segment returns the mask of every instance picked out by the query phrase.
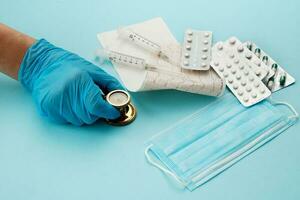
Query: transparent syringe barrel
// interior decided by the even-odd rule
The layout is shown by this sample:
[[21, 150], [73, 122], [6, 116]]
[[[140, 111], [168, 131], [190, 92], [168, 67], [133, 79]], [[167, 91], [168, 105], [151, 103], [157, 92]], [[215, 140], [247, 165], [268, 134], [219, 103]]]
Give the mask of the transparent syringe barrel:
[[118, 33], [121, 38], [126, 39], [133, 42], [137, 45], [148, 50], [157, 55], [161, 54], [161, 48], [159, 45], [152, 41], [136, 33], [135, 32], [128, 28], [120, 28], [119, 30], [118, 28]]

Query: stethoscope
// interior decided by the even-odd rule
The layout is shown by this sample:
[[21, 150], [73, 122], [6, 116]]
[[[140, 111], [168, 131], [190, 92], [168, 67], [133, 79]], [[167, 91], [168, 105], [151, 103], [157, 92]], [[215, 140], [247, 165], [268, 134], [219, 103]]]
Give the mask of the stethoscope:
[[107, 102], [116, 108], [120, 111], [121, 115], [120, 117], [114, 120], [106, 120], [108, 124], [114, 125], [117, 126], [122, 126], [127, 125], [134, 121], [136, 117], [137, 111], [136, 113], [136, 109], [131, 102], [131, 99], [129, 93], [124, 90], [114, 90], [110, 92], [105, 97]]

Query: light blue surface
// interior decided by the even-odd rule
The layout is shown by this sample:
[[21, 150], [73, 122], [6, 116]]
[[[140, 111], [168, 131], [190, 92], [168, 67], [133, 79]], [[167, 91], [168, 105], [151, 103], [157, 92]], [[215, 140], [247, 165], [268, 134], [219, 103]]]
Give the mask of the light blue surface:
[[[133, 94], [133, 100], [139, 111], [137, 120], [128, 127], [113, 127], [99, 123], [89, 127], [77, 127], [54, 124], [38, 116], [31, 97], [17, 82], [1, 75], [0, 80], [0, 200], [25, 199], [36, 200], [61, 199], [68, 200], [87, 199], [91, 200], [108, 199], [170, 199], [174, 200], [181, 199], [300, 199], [300, 144], [299, 123], [228, 170], [193, 192], [181, 189], [175, 185], [158, 170], [148, 165], [144, 157], [144, 142], [161, 129], [166, 127], [200, 107], [209, 103], [214, 98], [172, 91], [140, 93]], [[165, 1], [119, 1], [115, 0], [105, 1], [50, 1], [0, 0], [0, 21], [38, 38], [44, 37], [55, 44], [75, 52], [88, 59], [92, 59], [94, 50], [99, 46], [95, 33], [113, 29], [119, 26], [143, 21], [158, 16], [162, 16], [178, 40], [182, 38], [184, 30], [189, 27], [214, 31], [214, 41], [223, 40], [234, 34], [242, 40], [253, 40], [268, 52], [292, 74], [300, 82], [299, 55], [300, 37], [300, 3], [295, 0], [287, 1], [261, 1], [257, 0], [247, 1], [186, 1], [178, 2], [169, 0]], [[296, 84], [273, 95], [275, 98], [288, 101], [300, 112], [300, 84]]]

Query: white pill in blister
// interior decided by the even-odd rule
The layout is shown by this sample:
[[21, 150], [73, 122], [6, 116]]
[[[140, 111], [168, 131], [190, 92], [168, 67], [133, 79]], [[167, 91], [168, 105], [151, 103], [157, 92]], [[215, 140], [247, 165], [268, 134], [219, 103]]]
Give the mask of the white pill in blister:
[[255, 93], [253, 93], [251, 94], [252, 98], [256, 98], [257, 96], [257, 94]]
[[203, 52], [207, 52], [208, 50], [207, 46], [206, 48], [205, 46], [202, 50]]
[[254, 77], [252, 76], [250, 76], [249, 79], [249, 81], [252, 81], [250, 82], [254, 81]]
[[229, 57], [233, 59], [235, 56], [232, 52], [231, 54], [230, 52]]
[[233, 74], [237, 73], [236, 72], [236, 69], [232, 69], [231, 72]]
[[249, 71], [248, 70], [244, 70], [244, 75], [248, 76], [249, 75]]
[[225, 78], [229, 76], [228, 71], [227, 73], [225, 70], [224, 75]]
[[192, 38], [187, 38], [187, 42], [191, 43], [192, 42]]
[[207, 31], [204, 35], [205, 37], [209, 37], [210, 35]]
[[232, 66], [229, 62], [226, 66], [226, 67], [230, 69]]
[[230, 38], [229, 41], [230, 44], [233, 45], [236, 43], [236, 39], [234, 38]]
[[241, 45], [237, 48], [238, 52], [243, 52], [244, 51], [244, 47]]
[[252, 54], [249, 52], [247, 52], [245, 56], [247, 59], [251, 59], [252, 58]]
[[252, 90], [251, 86], [247, 86], [246, 89], [247, 92], [251, 92]]
[[202, 55], [201, 59], [202, 58], [204, 60], [208, 59], [207, 58], [207, 56], [206, 55]]
[[210, 42], [208, 40], [204, 40], [203, 43], [204, 44], [206, 45]]
[[239, 62], [239, 59], [235, 59], [234, 62], [236, 64], [240, 63]]
[[189, 58], [190, 57], [189, 53], [185, 53], [185, 58]]
[[235, 83], [234, 82], [233, 87], [235, 90], [239, 88], [237, 87], [239, 87], [237, 83]]
[[265, 89], [263, 88], [261, 88], [260, 91], [263, 95], [265, 93]]
[[244, 80], [242, 80], [241, 83], [242, 86], [244, 86], [248, 83]]
[[207, 66], [206, 63], [202, 63], [201, 66], [202, 68], [203, 66], [203, 68]]
[[230, 84], [233, 83], [233, 79], [234, 78], [230, 77], [229, 76], [228, 81]]
[[258, 88], [260, 84], [259, 82], [255, 82], [254, 85], [257, 89]]
[[184, 65], [187, 66], [189, 65], [189, 62], [188, 61], [184, 61]]
[[219, 66], [219, 62], [218, 61], [214, 61], [214, 65], [217, 66]]
[[244, 102], [248, 102], [249, 100], [249, 99], [246, 95], [243, 99]]
[[244, 65], [240, 65], [239, 67], [242, 71], [244, 69]]
[[224, 71], [224, 67], [221, 66], [219, 69], [220, 72], [223, 72]]
[[193, 31], [189, 30], [187, 32], [188, 35], [193, 35]]
[[186, 49], [189, 50], [191, 50], [191, 46], [190, 45], [186, 45]]
[[223, 48], [223, 44], [221, 43], [220, 42], [217, 46], [218, 50], [222, 50]]
[[261, 65], [261, 61], [260, 60], [256, 60], [255, 64], [260, 67]]
[[243, 95], [243, 90], [239, 89], [241, 90], [238, 90], [238, 95], [241, 96]]
[[239, 80], [241, 79], [241, 75], [239, 73], [237, 76], [236, 74], [236, 79]]
[[261, 73], [261, 71], [260, 70], [256, 70], [255, 73], [258, 77]]

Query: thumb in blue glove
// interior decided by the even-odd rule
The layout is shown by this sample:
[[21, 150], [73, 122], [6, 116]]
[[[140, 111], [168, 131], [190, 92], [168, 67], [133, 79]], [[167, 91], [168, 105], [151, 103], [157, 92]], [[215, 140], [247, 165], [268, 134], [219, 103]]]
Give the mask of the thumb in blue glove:
[[46, 116], [53, 120], [63, 123], [71, 123], [75, 125], [91, 124], [100, 118], [113, 119], [119, 118], [120, 114], [118, 110], [104, 100], [103, 96], [109, 92], [116, 89], [123, 89], [119, 81], [98, 67], [78, 56], [63, 49], [56, 47], [42, 39], [36, 42], [33, 46], [29, 48], [25, 55], [19, 71], [19, 79], [24, 86], [31, 92], [41, 114]]

